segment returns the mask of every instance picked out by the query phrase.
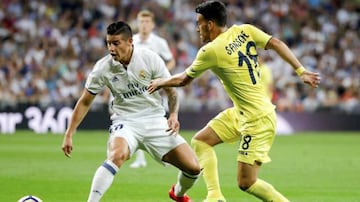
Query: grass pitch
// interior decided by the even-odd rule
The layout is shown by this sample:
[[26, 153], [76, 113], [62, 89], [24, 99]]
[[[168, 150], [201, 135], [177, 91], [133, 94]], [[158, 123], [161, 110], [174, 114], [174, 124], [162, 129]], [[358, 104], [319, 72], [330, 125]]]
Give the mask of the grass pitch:
[[[61, 151], [62, 135], [55, 135], [51, 134], [39, 135], [29, 131], [20, 131], [12, 135], [0, 135], [0, 202], [15, 202], [24, 195], [34, 195], [40, 197], [45, 202], [79, 202], [86, 201], [93, 175], [98, 166], [104, 161], [106, 153], [107, 131], [103, 131], [78, 131], [73, 140], [74, 150], [71, 159], [66, 158]], [[318, 132], [314, 133], [304, 133], [291, 136], [277, 136], [271, 154], [272, 162], [264, 165], [260, 172], [260, 177], [272, 184], [292, 201], [297, 202], [351, 202], [360, 201], [360, 162], [359, 153], [360, 132], [346, 133]], [[168, 190], [172, 184], [176, 182], [177, 170], [171, 166], [164, 167], [147, 156], [148, 168], [132, 169], [128, 167], [132, 160], [124, 164], [116, 176], [112, 185], [103, 198], [103, 202], [161, 202], [170, 201], [167, 194]], [[237, 172], [236, 165], [237, 144], [224, 144], [216, 147], [219, 163], [220, 181], [223, 192], [228, 202], [235, 202], [242, 201], [251, 202], [260, 201], [241, 191], [237, 188], [236, 176]], [[188, 193], [192, 198], [194, 202], [201, 202], [206, 194], [205, 185], [201, 177], [198, 182]], [[182, 135], [189, 141], [194, 132], [182, 131]]]

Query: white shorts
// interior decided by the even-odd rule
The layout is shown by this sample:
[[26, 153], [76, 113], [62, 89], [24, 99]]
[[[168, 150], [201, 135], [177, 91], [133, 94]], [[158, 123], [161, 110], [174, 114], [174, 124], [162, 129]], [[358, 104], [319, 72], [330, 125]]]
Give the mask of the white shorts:
[[[137, 149], [142, 149], [148, 152], [152, 158], [159, 162], [163, 164], [162, 160], [163, 156], [181, 144], [186, 143], [186, 140], [182, 136], [178, 135], [170, 135], [170, 132], [165, 132], [168, 128], [167, 120], [165, 117], [163, 118], [147, 120], [139, 120], [135, 123], [136, 122], [121, 121], [117, 121], [110, 126], [109, 133], [109, 143], [116, 137], [122, 137], [127, 141], [130, 152], [130, 157], [134, 154]], [[108, 151], [109, 153], [109, 146]]]

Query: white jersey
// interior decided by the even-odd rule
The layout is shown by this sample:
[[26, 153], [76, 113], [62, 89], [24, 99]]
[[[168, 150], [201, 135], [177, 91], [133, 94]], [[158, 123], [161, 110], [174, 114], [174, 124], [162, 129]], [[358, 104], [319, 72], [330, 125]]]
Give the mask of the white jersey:
[[147, 48], [153, 51], [159, 55], [165, 62], [170, 61], [173, 57], [168, 44], [166, 40], [160, 37], [153, 33], [150, 33], [150, 34], [147, 40], [143, 41], [141, 41], [139, 32], [138, 34], [133, 35], [133, 43], [136, 47]]
[[136, 47], [134, 47], [132, 56], [126, 70], [122, 64], [114, 60], [110, 54], [97, 61], [85, 84], [85, 88], [92, 94], [97, 94], [103, 90], [106, 85], [109, 88], [114, 98], [111, 108], [114, 113], [111, 117], [112, 122], [131, 120], [142, 118], [147, 119], [151, 119], [157, 117], [161, 117], [165, 116], [165, 110], [161, 102], [161, 95], [157, 92], [150, 94], [147, 91], [147, 87], [152, 79], [169, 77], [170, 73], [166, 67], [164, 61], [155, 53], [147, 49]]

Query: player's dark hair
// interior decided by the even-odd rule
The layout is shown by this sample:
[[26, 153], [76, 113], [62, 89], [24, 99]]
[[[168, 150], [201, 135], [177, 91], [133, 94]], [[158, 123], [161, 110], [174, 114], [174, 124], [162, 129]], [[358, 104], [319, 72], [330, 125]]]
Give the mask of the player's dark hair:
[[108, 26], [107, 29], [107, 34], [110, 35], [123, 35], [125, 39], [132, 37], [133, 34], [130, 26], [126, 23], [122, 21], [118, 21], [118, 22], [113, 23]]
[[216, 25], [221, 26], [225, 26], [227, 22], [227, 18], [226, 7], [223, 2], [217, 1], [207, 1], [200, 4], [195, 8], [195, 12], [202, 15], [206, 20], [210, 20], [214, 21]]

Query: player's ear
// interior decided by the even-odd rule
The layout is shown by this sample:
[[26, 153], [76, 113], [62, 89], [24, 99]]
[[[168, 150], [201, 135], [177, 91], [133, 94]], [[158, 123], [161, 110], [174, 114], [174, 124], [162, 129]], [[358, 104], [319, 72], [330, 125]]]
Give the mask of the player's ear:
[[133, 44], [133, 38], [131, 37], [129, 37], [127, 41], [129, 44]]
[[213, 29], [215, 25], [214, 21], [210, 20], [208, 20], [207, 23], [208, 30], [212, 30]]

